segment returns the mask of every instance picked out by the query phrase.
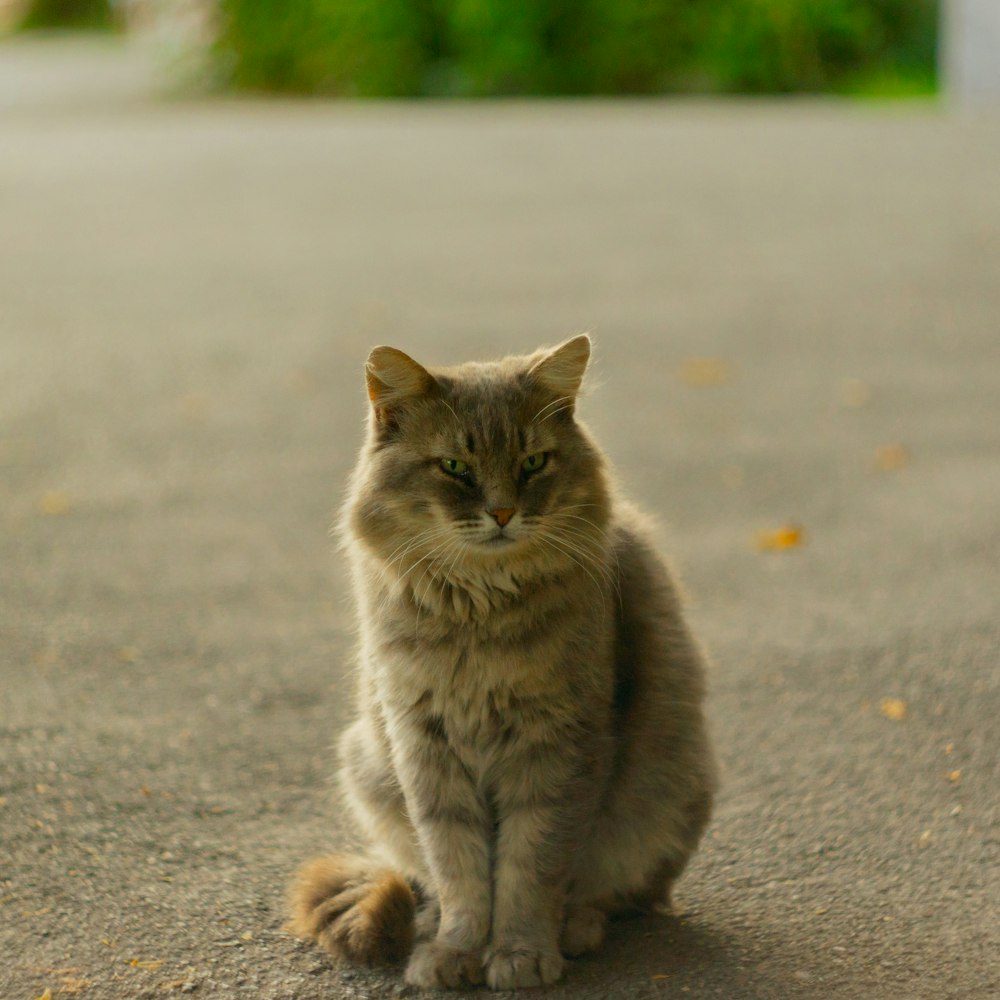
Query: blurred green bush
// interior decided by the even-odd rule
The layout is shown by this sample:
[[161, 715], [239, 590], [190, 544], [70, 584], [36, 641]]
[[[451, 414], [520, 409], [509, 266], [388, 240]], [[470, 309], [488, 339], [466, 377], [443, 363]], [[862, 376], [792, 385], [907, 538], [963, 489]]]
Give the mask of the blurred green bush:
[[[939, 0], [204, 0], [220, 7], [220, 30], [213, 54], [222, 79], [237, 88], [260, 91], [389, 97], [596, 94], [839, 92], [879, 95], [926, 93], [934, 91]], [[30, 0], [25, 27], [111, 25], [111, 0]]]
[[25, 30], [60, 28], [110, 28], [115, 26], [108, 0], [31, 0], [20, 23], [19, 27]]
[[464, 96], [590, 94], [846, 92], [881, 94], [927, 93], [934, 90], [938, 0], [221, 0], [223, 19], [217, 54], [226, 79], [239, 88], [359, 96]]

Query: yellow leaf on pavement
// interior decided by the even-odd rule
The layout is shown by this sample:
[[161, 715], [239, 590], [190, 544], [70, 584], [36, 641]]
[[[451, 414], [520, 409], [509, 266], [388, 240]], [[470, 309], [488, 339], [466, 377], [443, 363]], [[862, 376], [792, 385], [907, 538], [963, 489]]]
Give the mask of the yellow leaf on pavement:
[[759, 532], [756, 539], [756, 546], [761, 551], [782, 551], [800, 546], [804, 543], [805, 535], [803, 528], [796, 524], [787, 524], [777, 529]]
[[880, 703], [880, 712], [884, 717], [893, 721], [900, 721], [906, 717], [908, 708], [907, 703], [900, 699], [887, 697], [882, 699]]
[[42, 513], [48, 516], [58, 516], [66, 514], [70, 510], [71, 504], [68, 495], [62, 491], [49, 491], [42, 495], [39, 501], [39, 508]]
[[686, 385], [696, 388], [703, 388], [724, 385], [732, 381], [734, 377], [734, 368], [730, 363], [718, 358], [695, 357], [686, 359], [681, 365], [679, 371], [680, 380]]

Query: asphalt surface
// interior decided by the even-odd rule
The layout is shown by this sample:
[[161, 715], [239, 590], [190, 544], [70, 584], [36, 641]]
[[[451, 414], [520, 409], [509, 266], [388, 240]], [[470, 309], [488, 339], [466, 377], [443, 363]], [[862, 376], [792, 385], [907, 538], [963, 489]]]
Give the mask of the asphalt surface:
[[[351, 623], [344, 566], [326, 537], [365, 415], [360, 366], [370, 345], [391, 342], [430, 364], [523, 351], [587, 328], [597, 339], [597, 364], [583, 411], [634, 497], [664, 520], [664, 545], [684, 573], [694, 626], [713, 655], [710, 712], [725, 775], [711, 831], [680, 887], [681, 918], [618, 924], [601, 954], [574, 963], [554, 997], [982, 999], [1000, 995], [1000, 120], [950, 118], [930, 105], [862, 106], [819, 101], [340, 105], [314, 102], [159, 101], [113, 46], [0, 47], [0, 757], [0, 998], [260, 997], [270, 1000], [408, 996], [398, 974], [343, 971], [281, 930], [284, 883], [301, 859], [349, 842], [332, 791], [331, 741], [349, 715]], [[762, 533], [795, 524], [803, 533], [784, 550], [761, 549]]]

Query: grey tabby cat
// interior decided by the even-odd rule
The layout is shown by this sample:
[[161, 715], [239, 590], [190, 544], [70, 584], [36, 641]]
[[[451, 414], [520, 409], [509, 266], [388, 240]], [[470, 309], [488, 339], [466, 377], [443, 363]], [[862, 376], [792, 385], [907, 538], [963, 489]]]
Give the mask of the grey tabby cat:
[[618, 496], [599, 448], [573, 412], [590, 353], [590, 339], [581, 335], [550, 351], [451, 368], [426, 369], [398, 350], [382, 346], [371, 351], [366, 371], [371, 410], [368, 437], [353, 477], [342, 525], [361, 619], [359, 716], [340, 741], [341, 780], [348, 804], [372, 845], [369, 856], [337, 855], [317, 859], [302, 868], [293, 891], [293, 929], [341, 957], [367, 964], [407, 958], [406, 981], [420, 987], [462, 987], [481, 982], [502, 990], [553, 983], [563, 973], [564, 957], [599, 947], [609, 915], [663, 909], [709, 818], [716, 778], [702, 712], [704, 664], [684, 622], [672, 579], [651, 546], [642, 518]]

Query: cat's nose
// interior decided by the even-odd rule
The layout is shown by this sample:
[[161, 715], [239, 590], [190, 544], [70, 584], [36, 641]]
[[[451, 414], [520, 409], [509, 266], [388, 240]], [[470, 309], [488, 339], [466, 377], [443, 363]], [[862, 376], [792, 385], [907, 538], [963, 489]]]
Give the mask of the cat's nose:
[[511, 519], [515, 512], [515, 508], [497, 508], [486, 511], [490, 516], [494, 518], [500, 527], [504, 527]]

